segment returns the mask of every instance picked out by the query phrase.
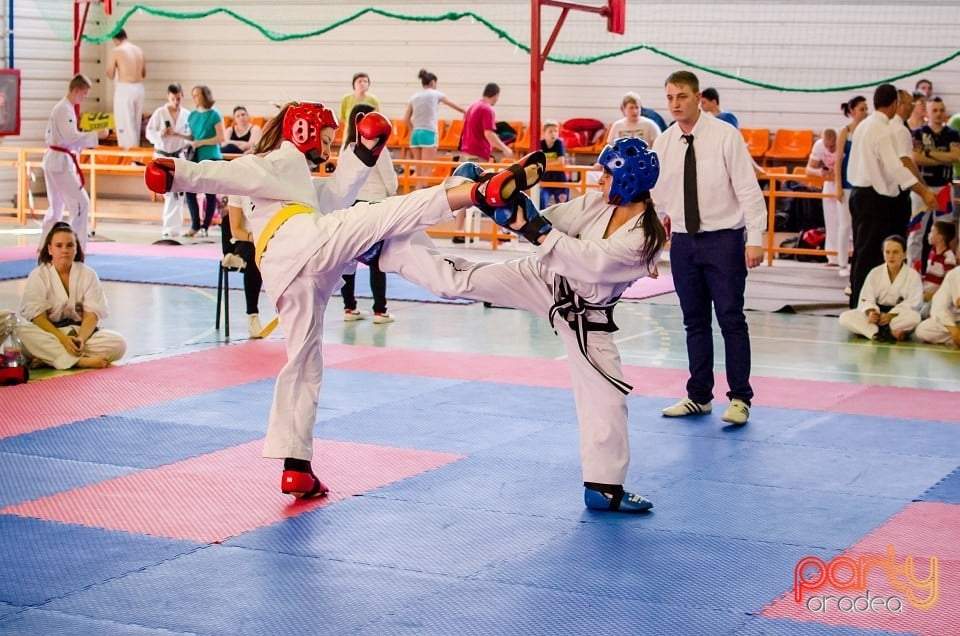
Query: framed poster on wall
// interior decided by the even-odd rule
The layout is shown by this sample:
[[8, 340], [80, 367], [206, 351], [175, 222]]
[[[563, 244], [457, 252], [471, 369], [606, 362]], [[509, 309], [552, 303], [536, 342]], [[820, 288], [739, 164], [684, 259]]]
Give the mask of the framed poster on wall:
[[20, 95], [21, 83], [20, 69], [0, 69], [0, 136], [7, 135], [19, 135], [21, 122]]

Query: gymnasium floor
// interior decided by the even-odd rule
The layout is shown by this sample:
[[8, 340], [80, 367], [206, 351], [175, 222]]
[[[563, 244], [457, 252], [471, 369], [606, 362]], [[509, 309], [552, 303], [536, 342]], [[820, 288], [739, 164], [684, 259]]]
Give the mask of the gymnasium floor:
[[[316, 468], [333, 492], [323, 500], [297, 504], [278, 493], [279, 463], [258, 457], [275, 376], [284, 359], [282, 337], [247, 342], [241, 291], [232, 292], [230, 341], [213, 328], [216, 290], [207, 287], [104, 282], [113, 314], [106, 324], [124, 333], [130, 345], [123, 364], [103, 371], [64, 374], [0, 390], [0, 634], [774, 634], [960, 634], [960, 352], [945, 347], [875, 344], [843, 336], [834, 317], [749, 311], [756, 401], [747, 427], [725, 427], [719, 417], [725, 405], [721, 363], [715, 414], [692, 420], [667, 420], [658, 411], [682, 395], [687, 361], [679, 309], [672, 294], [620, 304], [616, 316], [627, 379], [637, 387], [629, 399], [633, 459], [627, 485], [656, 503], [647, 515], [623, 516], [584, 511], [573, 407], [562, 349], [548, 325], [521, 312], [472, 304], [390, 301], [395, 324], [343, 323], [341, 304], [332, 302], [325, 319], [325, 382], [318, 409]], [[97, 232], [119, 244], [147, 246], [157, 228], [118, 223]], [[827, 281], [818, 264], [778, 264], [778, 274]], [[0, 308], [15, 308], [23, 279], [0, 280]], [[0, 249], [34, 245], [37, 236], [2, 231]], [[206, 256], [220, 243], [174, 248], [177, 255]], [[807, 557], [802, 596], [795, 602], [795, 569]], [[476, 247], [459, 252], [487, 259], [493, 253]], [[260, 306], [265, 323], [272, 315], [265, 295]], [[94, 241], [91, 255], [107, 250]]]

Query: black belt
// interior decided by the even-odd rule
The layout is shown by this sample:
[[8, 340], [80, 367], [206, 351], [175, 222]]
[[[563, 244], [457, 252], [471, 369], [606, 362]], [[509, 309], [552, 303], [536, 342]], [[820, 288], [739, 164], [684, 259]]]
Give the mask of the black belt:
[[178, 150], [173, 152], [169, 152], [157, 149], [155, 149], [155, 153], [165, 157], [174, 158], [178, 158], [182, 156], [183, 149]]
[[[554, 292], [555, 302], [550, 309], [549, 314], [550, 326], [554, 328], [554, 320], [557, 314], [573, 329], [577, 336], [578, 345], [581, 353], [594, 368], [617, 389], [626, 395], [630, 393], [633, 387], [623, 380], [612, 376], [599, 367], [590, 357], [587, 350], [587, 335], [588, 331], [615, 332], [618, 328], [613, 321], [613, 311], [620, 297], [618, 296], [607, 303], [600, 304], [587, 302], [572, 290], [566, 278], [562, 276], [557, 276], [554, 285]], [[588, 321], [585, 314], [589, 310], [605, 311], [607, 321], [602, 323]]]

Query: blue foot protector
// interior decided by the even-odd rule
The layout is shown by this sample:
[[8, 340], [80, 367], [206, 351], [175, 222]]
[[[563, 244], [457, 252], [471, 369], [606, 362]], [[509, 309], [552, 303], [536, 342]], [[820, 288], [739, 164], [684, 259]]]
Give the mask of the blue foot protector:
[[453, 172], [453, 176], [464, 177], [469, 179], [475, 182], [481, 180], [481, 178], [486, 172], [487, 177], [492, 176], [492, 172], [487, 173], [484, 168], [473, 162], [464, 162], [457, 167]]
[[370, 248], [355, 259], [357, 261], [368, 266], [379, 258], [383, 245], [383, 240], [377, 242]]
[[652, 502], [637, 494], [625, 492], [619, 495], [611, 495], [595, 490], [585, 488], [584, 495], [584, 502], [587, 508], [595, 510], [611, 511], [627, 513], [639, 513], [649, 511], [653, 506]]

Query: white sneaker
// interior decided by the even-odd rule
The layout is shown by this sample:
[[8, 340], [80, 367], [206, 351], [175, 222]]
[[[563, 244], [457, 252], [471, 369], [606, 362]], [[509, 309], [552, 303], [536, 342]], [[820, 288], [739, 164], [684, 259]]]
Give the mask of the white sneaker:
[[353, 310], [345, 310], [344, 315], [344, 322], [356, 321], [365, 319], [366, 314], [359, 310], [355, 309]]
[[259, 320], [258, 314], [248, 314], [248, 328], [250, 339], [258, 339], [262, 337], [261, 335], [263, 328]]
[[699, 404], [688, 398], [685, 398], [679, 402], [662, 410], [662, 414], [667, 417], [681, 417], [695, 415], [707, 414], [712, 411], [712, 407], [711, 403]]
[[739, 425], [745, 424], [749, 418], [749, 413], [750, 407], [741, 399], [733, 398], [730, 403], [722, 418], [723, 421]]
[[221, 264], [224, 268], [241, 270], [245, 268], [246, 262], [242, 257], [234, 253], [228, 253], [221, 259]]
[[202, 228], [197, 231], [196, 236], [199, 238], [203, 238], [208, 237], [208, 230]]
[[848, 278], [850, 275], [850, 270], [847, 268], [842, 268], [838, 270], [838, 276], [841, 278]]
[[375, 312], [372, 321], [376, 324], [380, 324], [389, 323], [394, 321], [394, 317], [387, 312]]

